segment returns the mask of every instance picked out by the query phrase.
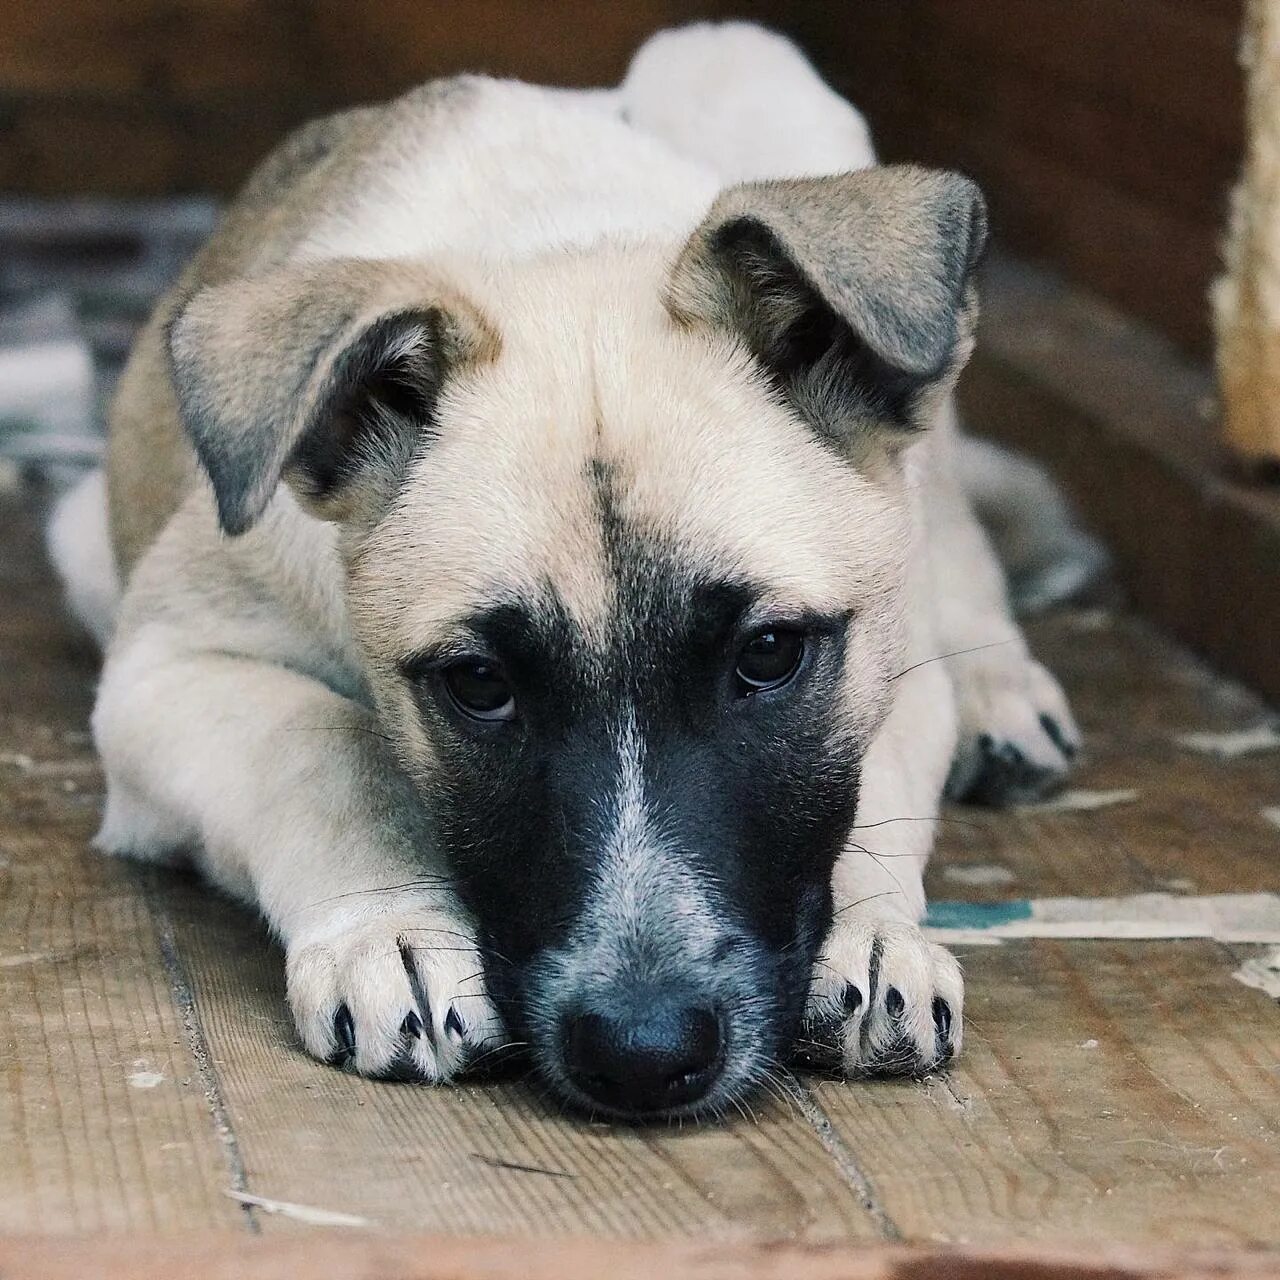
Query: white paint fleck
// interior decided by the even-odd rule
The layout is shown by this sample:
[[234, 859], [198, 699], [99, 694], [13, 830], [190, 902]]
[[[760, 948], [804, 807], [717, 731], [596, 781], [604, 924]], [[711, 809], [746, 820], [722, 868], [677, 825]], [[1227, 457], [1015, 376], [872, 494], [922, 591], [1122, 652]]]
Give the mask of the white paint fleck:
[[136, 1070], [128, 1076], [128, 1083], [132, 1088], [145, 1090], [153, 1089], [165, 1081], [165, 1076], [159, 1072], [144, 1069]]
[[1261, 816], [1272, 825], [1280, 829], [1280, 806], [1264, 808], [1261, 812]]
[[[33, 951], [0, 956], [0, 969], [15, 968], [36, 964], [48, 960], [55, 959], [57, 953], [49, 951]], [[8, 865], [0, 861], [0, 866]]]
[[1274, 724], [1264, 723], [1247, 729], [1222, 732], [1195, 732], [1179, 734], [1174, 738], [1178, 745], [1191, 750], [1226, 760], [1261, 752], [1280, 749], [1280, 730]]
[[1102, 608], [1076, 610], [1069, 618], [1069, 624], [1074, 631], [1092, 633], [1100, 632], [1108, 629], [1114, 624], [1114, 615], [1110, 610]]
[[33, 768], [35, 763], [32, 757], [24, 753], [16, 752], [0, 752], [0, 764], [12, 766], [24, 772], [30, 772]]
[[1270, 996], [1280, 999], [1280, 946], [1248, 960], [1237, 970], [1233, 973], [1233, 977], [1245, 985], [1261, 991]]
[[1080, 1043], [1079, 1048], [1086, 1050], [1098, 1049], [1100, 1042], [1096, 1039], [1088, 1039]]
[[944, 878], [950, 881], [969, 886], [983, 886], [1006, 885], [1014, 882], [1016, 877], [1012, 871], [1005, 867], [992, 864], [972, 864], [944, 868], [943, 873]]
[[1060, 812], [1092, 812], [1117, 805], [1131, 803], [1139, 799], [1140, 793], [1133, 789], [1096, 790], [1078, 789], [1069, 789], [1045, 801], [1021, 807], [1024, 811], [1053, 813]]
[[233, 1189], [225, 1189], [224, 1194], [240, 1204], [257, 1208], [269, 1214], [278, 1215], [315, 1226], [336, 1226], [362, 1228], [375, 1226], [370, 1220], [360, 1216], [259, 1196]]

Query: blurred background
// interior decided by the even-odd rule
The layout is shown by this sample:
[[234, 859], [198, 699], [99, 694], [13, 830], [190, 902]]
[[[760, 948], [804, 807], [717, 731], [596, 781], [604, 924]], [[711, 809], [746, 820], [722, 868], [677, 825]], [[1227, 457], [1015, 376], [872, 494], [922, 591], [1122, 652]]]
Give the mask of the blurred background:
[[[1121, 581], [1149, 612], [1274, 695], [1280, 685], [1269, 650], [1222, 621], [1246, 601], [1261, 618], [1255, 637], [1280, 628], [1280, 518], [1272, 491], [1244, 491], [1217, 429], [1209, 287], [1220, 270], [1230, 192], [1245, 155], [1245, 77], [1239, 57], [1244, 0], [736, 0], [732, 3], [445, 0], [65, 0], [55, 5], [12, 1], [0, 8], [0, 449], [12, 467], [51, 458], [73, 465], [95, 455], [102, 402], [152, 298], [210, 227], [220, 201], [291, 126], [335, 107], [388, 97], [428, 77], [468, 70], [576, 86], [617, 81], [636, 46], [655, 29], [702, 18], [748, 17], [787, 32], [868, 118], [882, 156], [962, 168], [984, 184], [996, 229], [982, 347], [964, 388], [964, 405], [975, 428], [1035, 452], [1055, 470], [1095, 529], [1112, 545]], [[1270, 549], [1261, 553], [1255, 523], [1264, 506]], [[1212, 567], [1231, 562], [1229, 583]]]

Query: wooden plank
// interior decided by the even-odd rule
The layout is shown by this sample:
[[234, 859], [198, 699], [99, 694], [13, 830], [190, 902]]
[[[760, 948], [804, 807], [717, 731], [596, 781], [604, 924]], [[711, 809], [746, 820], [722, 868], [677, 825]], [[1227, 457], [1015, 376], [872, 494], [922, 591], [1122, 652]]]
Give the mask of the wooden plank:
[[[819, 1085], [816, 1094], [884, 1211], [907, 1238], [1169, 1241], [1230, 1244], [1280, 1243], [1274, 1197], [1280, 1171], [1280, 1007], [1230, 976], [1240, 959], [1234, 950], [1207, 942], [1107, 943], [1035, 941], [964, 949], [967, 989], [966, 1051], [950, 1072], [924, 1085]], [[1055, 896], [1275, 891], [1280, 832], [1261, 811], [1280, 802], [1279, 753], [1217, 760], [1176, 745], [1182, 731], [1240, 729], [1258, 724], [1267, 710], [1255, 696], [1222, 681], [1145, 625], [1110, 609], [1064, 611], [1032, 628], [1037, 652], [1063, 678], [1086, 732], [1087, 762], [1072, 785], [1097, 790], [1135, 790], [1137, 799], [1090, 812], [994, 812], [954, 807], [929, 872], [930, 897], [984, 901]]]
[[1280, 664], [1275, 663], [1273, 637], [1280, 632], [1280, 491], [1232, 480], [1213, 425], [1212, 383], [1206, 369], [1180, 358], [1168, 344], [1094, 297], [1070, 290], [1059, 279], [1021, 264], [994, 261], [987, 279], [979, 351], [960, 384], [961, 409], [974, 429], [1045, 460], [1113, 551], [1121, 581], [1141, 609], [1229, 672], [1250, 681], [1267, 696], [1280, 700]]
[[220, 1193], [228, 1180], [225, 1152], [210, 1116], [200, 1072], [172, 995], [150, 914], [126, 866], [86, 854], [102, 786], [84, 730], [93, 676], [92, 658], [59, 622], [56, 597], [42, 564], [32, 520], [8, 499], [0, 500], [0, 672], [0, 964], [0, 1232], [177, 1231], [243, 1226], [243, 1214]]
[[1274, 1190], [1280, 1183], [1280, 1013], [1266, 997], [1233, 981], [1225, 949], [1209, 943], [1066, 943], [1041, 940], [966, 951], [968, 1002], [965, 1052], [948, 1074], [925, 1084], [818, 1084], [816, 1095], [883, 1208], [907, 1238], [970, 1243], [1005, 1239], [1255, 1246], [1280, 1242]]
[[523, 1240], [461, 1240], [437, 1237], [367, 1238], [325, 1233], [318, 1237], [251, 1240], [210, 1237], [179, 1244], [132, 1240], [52, 1243], [33, 1239], [0, 1241], [0, 1263], [8, 1280], [80, 1280], [89, 1273], [104, 1280], [170, 1280], [175, 1276], [222, 1280], [291, 1280], [298, 1276], [322, 1274], [332, 1280], [589, 1280], [607, 1276], [612, 1280], [855, 1280], [995, 1280], [1244, 1280], [1274, 1277], [1280, 1258], [1273, 1254], [1104, 1249], [970, 1251], [932, 1248], [801, 1247], [776, 1244], [729, 1246], [682, 1242], [653, 1243], [582, 1241], [534, 1244]]
[[[565, 1114], [536, 1087], [520, 1081], [437, 1089], [365, 1081], [317, 1064], [297, 1049], [282, 990], [283, 962], [248, 916], [192, 887], [163, 880], [155, 888], [169, 913], [238, 1140], [250, 1190], [260, 1195], [354, 1215], [382, 1228], [455, 1233], [513, 1233], [537, 1237], [580, 1233], [629, 1237], [684, 1234], [710, 1239], [875, 1239], [882, 1230], [797, 1109], [769, 1098], [752, 1102], [750, 1115], [735, 1125], [640, 1128], [589, 1123]], [[297, 1229], [287, 1218], [260, 1218], [264, 1232]], [[500, 1167], [504, 1164], [526, 1165], [537, 1172]]]
[[[1280, 752], [1265, 752], [1224, 760], [1179, 745], [1177, 737], [1188, 732], [1241, 730], [1266, 722], [1270, 712], [1258, 697], [1225, 681], [1142, 622], [1113, 609], [1068, 610], [1031, 627], [1039, 656], [1065, 683], [1085, 734], [1085, 756], [1070, 785], [1097, 792], [1136, 792], [1134, 800], [1090, 812], [952, 810], [927, 880], [932, 898], [983, 900], [1150, 892], [1205, 893], [1277, 891], [1280, 830], [1264, 812], [1280, 803]], [[989, 873], [972, 883], [974, 867]]]

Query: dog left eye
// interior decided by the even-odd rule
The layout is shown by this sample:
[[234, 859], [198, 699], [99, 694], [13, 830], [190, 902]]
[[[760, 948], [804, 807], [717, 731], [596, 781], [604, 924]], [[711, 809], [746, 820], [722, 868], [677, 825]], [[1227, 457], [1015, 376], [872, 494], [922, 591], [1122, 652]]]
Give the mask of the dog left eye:
[[740, 694], [747, 696], [783, 686], [793, 677], [800, 665], [805, 653], [805, 636], [800, 631], [777, 628], [759, 634], [745, 645], [739, 654], [735, 668], [735, 677]]

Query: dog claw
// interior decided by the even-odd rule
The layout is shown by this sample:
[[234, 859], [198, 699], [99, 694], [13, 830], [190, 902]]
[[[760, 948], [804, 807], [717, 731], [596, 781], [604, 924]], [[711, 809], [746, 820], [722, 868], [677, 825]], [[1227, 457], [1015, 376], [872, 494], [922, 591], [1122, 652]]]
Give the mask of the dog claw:
[[405, 1018], [401, 1027], [401, 1033], [415, 1039], [421, 1038], [423, 1031], [423, 1025], [417, 1013], [412, 1010]]
[[334, 1030], [339, 1046], [335, 1059], [340, 1063], [344, 1062], [354, 1056], [356, 1047], [354, 1023], [349, 1007], [345, 1003], [339, 1006], [334, 1019]]
[[905, 1002], [901, 992], [896, 988], [891, 986], [886, 990], [885, 1007], [889, 1015], [893, 1017], [899, 1017], [905, 1009]]
[[940, 997], [936, 997], [933, 1002], [932, 1013], [935, 1029], [940, 1040], [947, 1043], [950, 1039], [952, 1020], [952, 1013], [951, 1008], [947, 1001]]
[[444, 1022], [444, 1032], [456, 1042], [462, 1041], [465, 1035], [465, 1026], [455, 1007], [450, 1007]]

